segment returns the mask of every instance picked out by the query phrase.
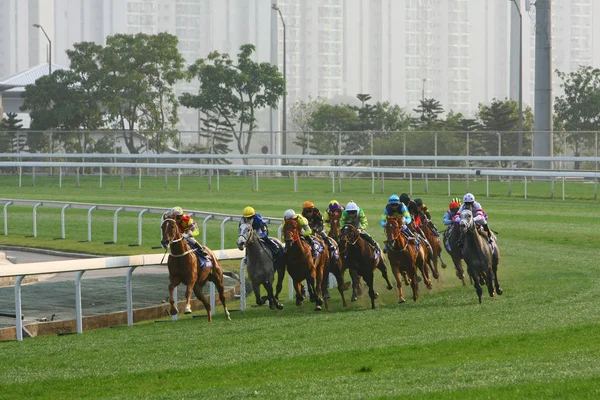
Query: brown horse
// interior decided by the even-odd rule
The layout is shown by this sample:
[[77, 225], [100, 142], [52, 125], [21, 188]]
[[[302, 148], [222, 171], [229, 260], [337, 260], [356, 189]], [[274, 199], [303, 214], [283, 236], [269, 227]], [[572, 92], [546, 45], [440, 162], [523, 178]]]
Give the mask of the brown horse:
[[460, 241], [460, 245], [467, 267], [468, 274], [472, 279], [480, 304], [482, 303], [482, 291], [481, 284], [486, 283], [490, 297], [494, 297], [496, 293], [501, 296], [503, 292], [499, 285], [497, 276], [497, 272], [499, 261], [499, 249], [495, 242], [492, 247], [487, 239], [483, 238], [483, 234], [479, 232], [470, 210], [463, 210], [460, 215], [460, 221], [459, 225], [462, 236]]
[[426, 265], [426, 251], [424, 242], [419, 246], [418, 251], [414, 238], [409, 239], [401, 232], [399, 223], [397, 219], [393, 217], [388, 217], [385, 230], [387, 241], [389, 247], [388, 256], [396, 282], [398, 290], [399, 303], [404, 303], [405, 299], [403, 294], [401, 276], [404, 280], [405, 284], [411, 286], [413, 293], [413, 300], [416, 301], [418, 297], [418, 279], [417, 271], [420, 270], [428, 289], [432, 288]]
[[459, 239], [461, 235], [460, 230], [457, 226], [452, 225], [444, 231], [443, 237], [444, 243], [448, 242], [450, 247], [450, 251], [445, 245], [447, 253], [451, 256], [456, 271], [456, 275], [465, 287], [466, 286], [464, 269], [462, 263], [462, 254], [459, 243]]
[[183, 238], [175, 219], [167, 218], [163, 220], [161, 227], [162, 235], [162, 243], [167, 243], [171, 251], [168, 258], [169, 283], [169, 292], [170, 314], [175, 315], [179, 312], [175, 306], [175, 301], [173, 293], [175, 287], [182, 283], [186, 285], [186, 304], [184, 313], [188, 314], [192, 312], [190, 303], [192, 290], [203, 305], [207, 312], [209, 322], [212, 322], [211, 306], [203, 292], [203, 288], [207, 281], [213, 282], [218, 291], [219, 298], [223, 306], [226, 317], [230, 321], [230, 314], [227, 308], [226, 301], [224, 294], [223, 271], [216, 257], [208, 247], [204, 247], [211, 260], [212, 266], [205, 268], [201, 268], [194, 250], [188, 244]]
[[[321, 311], [323, 303], [322, 292], [323, 275], [329, 258], [329, 251], [327, 246], [323, 246], [323, 252], [319, 254], [316, 260], [313, 259], [311, 246], [302, 239], [297, 221], [293, 219], [288, 219], [284, 221], [283, 230], [283, 234], [285, 241], [287, 270], [293, 281], [296, 294], [296, 305], [301, 306], [305, 298], [302, 292], [302, 281], [306, 280], [310, 290], [315, 295], [316, 311]], [[328, 309], [327, 299], [325, 299], [325, 305]]]
[[343, 211], [332, 211], [328, 210], [327, 212], [329, 217], [330, 229], [329, 233], [327, 234], [337, 242], [339, 238], [340, 230], [340, 223], [342, 212]]
[[388, 278], [386, 268], [381, 255], [380, 258], [376, 258], [374, 250], [361, 236], [357, 228], [349, 224], [341, 228], [339, 240], [338, 242], [344, 268], [349, 270], [352, 278], [353, 290], [352, 301], [356, 301], [358, 297], [358, 287], [359, 285], [358, 276], [362, 277], [369, 287], [369, 296], [371, 300], [371, 308], [375, 310], [375, 300], [378, 296], [373, 287], [374, 277], [374, 271], [376, 268], [380, 270], [387, 284], [388, 291], [393, 288]]
[[441, 262], [441, 267], [445, 270], [446, 265], [441, 257], [443, 252], [442, 245], [439, 238], [434, 231], [431, 221], [426, 221], [422, 220], [421, 224], [421, 228], [427, 240], [431, 246], [432, 253], [429, 261], [429, 265], [432, 271], [433, 277], [437, 280], [439, 277], [438, 260]]

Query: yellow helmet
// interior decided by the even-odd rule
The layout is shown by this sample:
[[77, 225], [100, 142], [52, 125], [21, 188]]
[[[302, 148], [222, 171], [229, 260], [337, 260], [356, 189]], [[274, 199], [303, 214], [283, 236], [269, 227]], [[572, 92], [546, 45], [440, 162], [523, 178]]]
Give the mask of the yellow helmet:
[[313, 202], [311, 201], [305, 201], [302, 206], [303, 209], [312, 208], [314, 208], [315, 207]]
[[251, 217], [255, 215], [255, 211], [253, 207], [249, 206], [248, 206], [243, 209], [243, 217], [247, 217], [245, 218]]

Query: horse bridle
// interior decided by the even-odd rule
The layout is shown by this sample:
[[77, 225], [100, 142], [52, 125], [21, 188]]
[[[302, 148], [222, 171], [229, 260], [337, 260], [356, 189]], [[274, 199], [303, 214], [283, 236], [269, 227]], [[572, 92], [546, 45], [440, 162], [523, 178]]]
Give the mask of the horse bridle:
[[[392, 219], [392, 221], [395, 221], [395, 225], [394, 229], [395, 231], [396, 237], [393, 238], [393, 241], [398, 242], [399, 239], [398, 239], [401, 234], [402, 236], [402, 233], [400, 229], [400, 225], [397, 220]], [[407, 239], [403, 248], [401, 249], [394, 249], [392, 248], [393, 251], [400, 252], [404, 252], [407, 248], [409, 243], [408, 239]], [[391, 221], [387, 222], [391, 224]], [[386, 237], [387, 235], [387, 229], [386, 231]]]
[[244, 225], [248, 226], [247, 238], [244, 234], [239, 234], [238, 239], [242, 237], [245, 241], [245, 247], [247, 247], [247, 244], [250, 243], [252, 237], [254, 237], [256, 241], [257, 239], [259, 244], [263, 249], [269, 258], [273, 261], [273, 257], [269, 254], [272, 252], [267, 251], [266, 245], [259, 240], [258, 241], [259, 238], [251, 224], [244, 223]]
[[[166, 222], [171, 222], [174, 224], [175, 228], [177, 231], [177, 233], [180, 233], [180, 229], [175, 219], [169, 218], [165, 218], [161, 224], [161, 230], [163, 229], [162, 228]], [[195, 249], [191, 248], [190, 249], [182, 253], [177, 255], [170, 252], [169, 255], [175, 257], [182, 257], [190, 253], [195, 251]], [[181, 237], [178, 239], [170, 239], [170, 240], [167, 245], [169, 249], [170, 248], [172, 243], [175, 243], [179, 242], [183, 240], [183, 236], [179, 236]], [[166, 255], [166, 250], [165, 253]], [[161, 263], [162, 265], [162, 260]]]

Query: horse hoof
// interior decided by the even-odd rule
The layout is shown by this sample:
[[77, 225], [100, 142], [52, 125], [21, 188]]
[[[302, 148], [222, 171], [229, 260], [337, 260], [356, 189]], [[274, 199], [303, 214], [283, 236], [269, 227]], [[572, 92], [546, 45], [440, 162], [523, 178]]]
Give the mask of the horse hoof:
[[420, 276], [416, 276], [416, 280], [417, 282], [421, 282], [422, 280]]
[[438, 272], [434, 272], [433, 275], [434, 279], [439, 279], [439, 274]]
[[352, 302], [354, 302], [358, 301], [358, 297], [356, 296], [352, 296], [351, 299]]
[[284, 309], [284, 305], [279, 303], [276, 305], [276, 307], [278, 310], [282, 310]]
[[315, 311], [322, 311], [322, 307], [318, 305], [318, 306], [315, 307]]
[[430, 283], [426, 285], [427, 289], [432, 289], [432, 284]]
[[499, 287], [496, 291], [496, 292], [498, 295], [502, 295], [503, 294], [503, 290], [500, 288]]
[[316, 295], [312, 294], [310, 296], [310, 301], [312, 302], [316, 302], [318, 298]]
[[448, 266], [444, 263], [442, 263], [441, 267], [443, 268], [441, 269], [446, 269], [447, 267]]
[[296, 300], [296, 304], [297, 306], [301, 306], [303, 303], [303, 301], [301, 300]]
[[177, 309], [174, 309], [170, 310], [170, 315], [177, 315], [178, 313]]
[[403, 297], [399, 299], [398, 304], [401, 304], [406, 302], [405, 297], [404, 299]]
[[375, 292], [375, 296], [374, 299], [378, 299], [379, 295], [379, 293], [377, 292]]
[[394, 287], [390, 284], [387, 285], [387, 290], [392, 290], [393, 288]]
[[192, 312], [191, 308], [190, 307], [186, 307], [184, 311], [184, 314], [191, 314]]
[[269, 308], [273, 310], [274, 308], [275, 310], [276, 306], [274, 303], [270, 302], [269, 304]]

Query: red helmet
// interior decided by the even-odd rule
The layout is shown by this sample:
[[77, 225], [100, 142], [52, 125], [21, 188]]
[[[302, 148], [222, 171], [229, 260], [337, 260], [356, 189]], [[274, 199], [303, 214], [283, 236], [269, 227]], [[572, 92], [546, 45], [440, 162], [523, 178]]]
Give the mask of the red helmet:
[[461, 205], [457, 202], [455, 201], [451, 201], [449, 205], [449, 209], [459, 208], [460, 206]]

